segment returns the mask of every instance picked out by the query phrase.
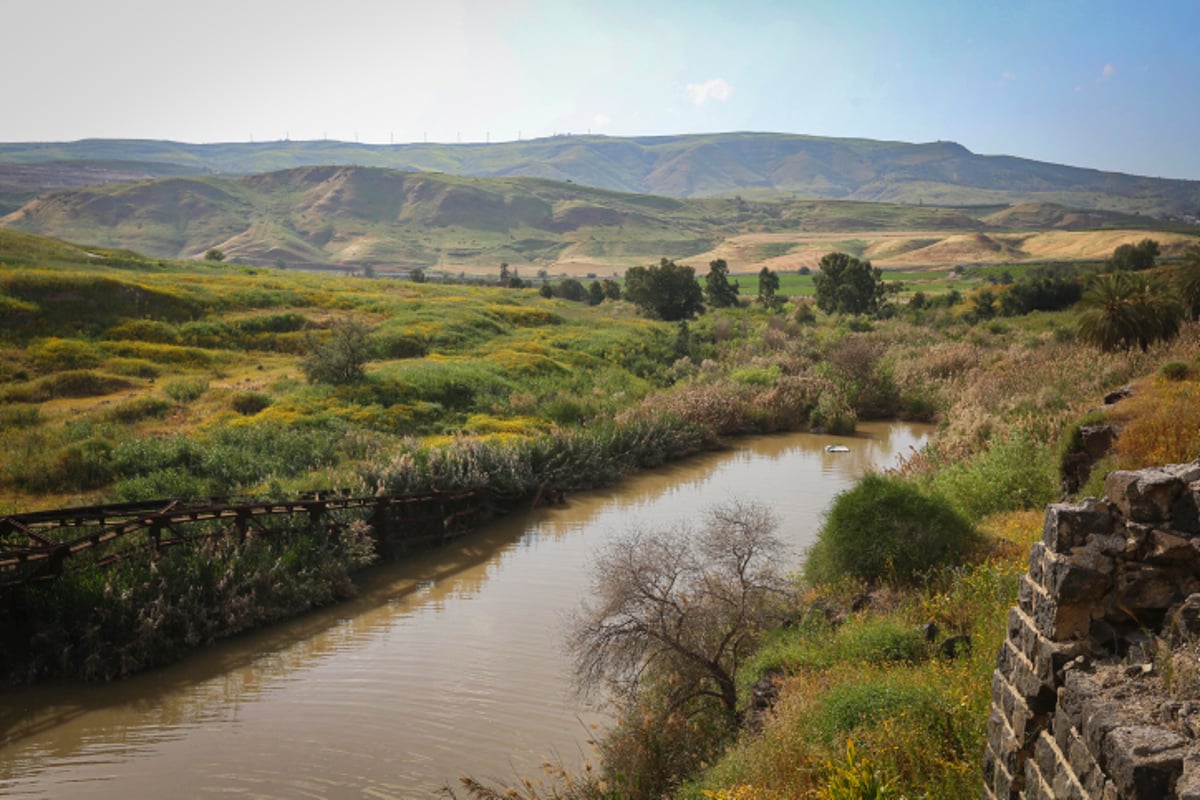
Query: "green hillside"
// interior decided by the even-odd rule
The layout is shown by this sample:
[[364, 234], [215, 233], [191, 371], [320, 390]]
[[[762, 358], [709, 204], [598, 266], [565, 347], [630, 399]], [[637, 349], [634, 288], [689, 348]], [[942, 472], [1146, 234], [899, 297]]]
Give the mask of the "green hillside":
[[961, 211], [925, 207], [838, 202], [754, 202], [737, 199], [680, 199], [615, 192], [533, 178], [471, 178], [367, 168], [325, 166], [301, 168], [238, 178], [197, 177], [110, 184], [49, 193], [0, 220], [5, 227], [108, 247], [128, 248], [160, 257], [196, 259], [215, 246], [239, 262], [290, 267], [382, 267], [386, 269], [494, 267], [500, 262], [546, 267], [574, 263], [615, 267], [707, 252], [729, 237], [747, 231], [977, 229], [984, 223]]
[[627, 138], [596, 136], [567, 136], [491, 144], [422, 144], [376, 145], [330, 141], [199, 144], [142, 140], [88, 140], [66, 143], [0, 143], [0, 164], [43, 164], [84, 159], [166, 165], [198, 173], [252, 174], [313, 165], [356, 165], [484, 177], [525, 176], [572, 182], [611, 190], [681, 197], [737, 196], [846, 199], [859, 201], [946, 205], [1012, 204], [1032, 201], [1160, 216], [1195, 216], [1200, 214], [1200, 182], [1149, 178], [1052, 164], [1008, 156], [981, 156], [951, 141], [917, 144], [783, 134], [739, 133]]

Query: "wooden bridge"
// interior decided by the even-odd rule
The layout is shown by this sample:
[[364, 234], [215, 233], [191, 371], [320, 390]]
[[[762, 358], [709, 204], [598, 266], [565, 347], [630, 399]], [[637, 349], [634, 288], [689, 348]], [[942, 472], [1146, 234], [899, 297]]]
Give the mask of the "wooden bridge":
[[164, 500], [91, 506], [0, 516], [0, 591], [56, 578], [74, 564], [110, 565], [136, 555], [152, 557], [165, 548], [192, 545], [214, 537], [271, 535], [280, 531], [279, 517], [300, 518], [336, 533], [355, 520], [362, 520], [371, 526], [378, 545], [392, 550], [439, 543], [462, 533], [518, 498], [500, 496], [486, 488], [392, 496], [352, 496], [338, 492], [308, 494], [290, 501], [232, 501], [227, 498], [210, 498], [200, 501]]

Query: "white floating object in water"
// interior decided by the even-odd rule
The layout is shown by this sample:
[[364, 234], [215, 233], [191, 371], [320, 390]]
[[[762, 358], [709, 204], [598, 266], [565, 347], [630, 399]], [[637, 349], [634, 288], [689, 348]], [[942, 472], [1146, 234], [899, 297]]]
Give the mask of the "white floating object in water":
[[825, 447], [825, 451], [831, 453], [843, 453], [850, 452], [850, 448], [846, 446], [842, 445], [828, 445]]

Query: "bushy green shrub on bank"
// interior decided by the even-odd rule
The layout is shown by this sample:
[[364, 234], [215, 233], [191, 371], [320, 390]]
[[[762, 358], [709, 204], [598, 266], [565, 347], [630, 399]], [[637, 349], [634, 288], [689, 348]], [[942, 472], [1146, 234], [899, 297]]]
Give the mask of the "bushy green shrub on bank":
[[908, 584], [918, 581], [933, 569], [962, 561], [978, 541], [971, 523], [941, 496], [927, 493], [911, 482], [899, 477], [872, 473], [835, 499], [814, 545], [805, 556], [804, 575], [812, 583], [833, 582], [848, 577], [870, 584], [886, 581]]

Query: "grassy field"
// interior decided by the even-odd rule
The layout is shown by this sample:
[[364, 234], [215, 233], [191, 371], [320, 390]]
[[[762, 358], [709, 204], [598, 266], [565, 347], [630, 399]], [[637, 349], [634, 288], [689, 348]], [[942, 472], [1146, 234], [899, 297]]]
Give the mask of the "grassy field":
[[[625, 305], [597, 308], [540, 298], [535, 291], [501, 290], [159, 261], [125, 253], [80, 248], [12, 232], [0, 232], [0, 306], [4, 311], [4, 349], [0, 359], [0, 438], [6, 451], [23, 457], [6, 461], [0, 473], [0, 496], [7, 511], [158, 492], [194, 494], [294, 489], [334, 481], [328, 471], [353, 463], [403, 437], [449, 435], [464, 431], [482, 435], [526, 434], [618, 411], [662, 383], [661, 371], [675, 343], [668, 327], [639, 318]], [[302, 369], [304, 355], [347, 319], [369, 328], [367, 380], [348, 386], [309, 384]], [[194, 468], [190, 477], [155, 468], [183, 438], [202, 443], [216, 454], [243, 450], [238, 469], [218, 470], [219, 457], [195, 456], [213, 462], [212, 469]], [[302, 456], [284, 463], [261, 457], [268, 433], [291, 436]], [[154, 484], [176, 474], [180, 485]], [[336, 444], [307, 448], [318, 437]]]

